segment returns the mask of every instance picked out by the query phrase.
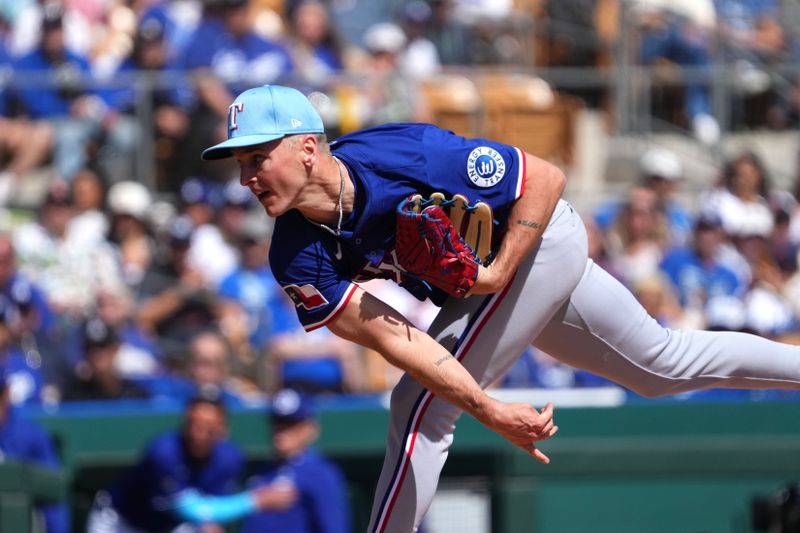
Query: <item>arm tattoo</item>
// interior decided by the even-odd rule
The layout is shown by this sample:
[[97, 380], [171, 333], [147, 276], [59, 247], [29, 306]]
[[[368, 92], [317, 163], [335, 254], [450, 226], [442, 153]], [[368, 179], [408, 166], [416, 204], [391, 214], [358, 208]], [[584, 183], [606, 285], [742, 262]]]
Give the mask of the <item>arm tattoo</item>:
[[519, 224], [530, 228], [537, 229], [541, 228], [543, 226], [539, 223], [534, 221], [525, 220], [521, 219], [517, 220], [517, 224]]
[[455, 359], [453, 355], [451, 354], [446, 354], [448, 355], [442, 357], [434, 362], [435, 366], [439, 366], [445, 362], [446, 361], [451, 359]]

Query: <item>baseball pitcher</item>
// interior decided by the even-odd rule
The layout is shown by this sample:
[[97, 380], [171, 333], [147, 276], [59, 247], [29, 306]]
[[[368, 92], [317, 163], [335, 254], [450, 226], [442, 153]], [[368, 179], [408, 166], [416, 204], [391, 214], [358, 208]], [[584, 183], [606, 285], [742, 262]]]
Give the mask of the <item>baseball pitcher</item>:
[[[484, 139], [466, 139], [428, 124], [390, 124], [349, 134], [328, 145], [320, 116], [306, 98], [293, 88], [271, 85], [244, 91], [229, 108], [228, 139], [202, 152], [205, 159], [234, 157], [240, 165], [240, 179], [275, 221], [269, 260], [276, 279], [292, 300], [306, 330], [322, 327], [378, 352], [406, 373], [392, 393], [387, 451], [372, 510], [370, 532], [414, 532], [429, 507], [453, 437], [456, 419], [464, 411], [546, 464], [549, 460], [535, 444], [557, 433], [550, 403], [540, 411], [526, 404], [498, 402], [482, 390], [503, 374], [530, 343], [565, 363], [599, 374], [648, 397], [711, 387], [760, 388], [798, 388], [800, 384], [800, 348], [741, 333], [666, 330], [658, 324], [620, 283], [587, 258], [587, 236], [579, 215], [561, 197], [566, 177], [554, 166], [516, 148]], [[375, 277], [390, 278], [419, 298], [429, 298], [442, 308], [428, 332], [419, 331], [399, 313], [360, 288], [358, 282]]]

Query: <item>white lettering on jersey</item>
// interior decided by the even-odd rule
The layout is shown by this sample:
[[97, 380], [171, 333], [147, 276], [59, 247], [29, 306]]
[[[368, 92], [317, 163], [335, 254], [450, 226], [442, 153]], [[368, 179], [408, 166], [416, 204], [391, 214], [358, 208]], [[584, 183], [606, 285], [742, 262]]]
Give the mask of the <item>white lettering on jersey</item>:
[[486, 146], [481, 146], [472, 150], [467, 161], [467, 173], [471, 182], [480, 187], [485, 188], [496, 185], [504, 176], [506, 169], [505, 162], [500, 154], [493, 148]]

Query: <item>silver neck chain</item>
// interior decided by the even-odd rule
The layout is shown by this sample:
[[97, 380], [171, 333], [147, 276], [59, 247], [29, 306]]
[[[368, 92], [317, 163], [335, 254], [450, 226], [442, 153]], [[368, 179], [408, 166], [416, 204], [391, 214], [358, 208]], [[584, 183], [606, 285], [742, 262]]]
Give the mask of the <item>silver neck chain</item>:
[[319, 223], [314, 223], [326, 230], [337, 237], [341, 235], [341, 228], [343, 220], [343, 196], [345, 188], [345, 180], [342, 166], [343, 166], [339, 159], [333, 156], [338, 168], [340, 179], [340, 189], [337, 202], [338, 218], [337, 226], [335, 230], [325, 224]]

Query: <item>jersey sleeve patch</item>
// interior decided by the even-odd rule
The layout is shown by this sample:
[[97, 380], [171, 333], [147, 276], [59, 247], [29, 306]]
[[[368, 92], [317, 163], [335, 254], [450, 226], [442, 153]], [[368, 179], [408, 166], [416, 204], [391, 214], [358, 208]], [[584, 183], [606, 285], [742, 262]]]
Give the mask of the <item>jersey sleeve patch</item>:
[[482, 201], [491, 206], [494, 211], [509, 206], [522, 195], [522, 179], [524, 175], [524, 156], [516, 147], [484, 139], [469, 139], [456, 135], [451, 132], [432, 127], [426, 131], [423, 147], [426, 155], [425, 162], [425, 177], [431, 190], [463, 195], [471, 202]]
[[325, 316], [319, 321], [311, 323], [303, 323], [303, 326], [306, 331], [312, 331], [326, 325], [337, 317], [349, 302], [358, 287], [355, 283], [351, 283], [342, 296], [335, 307]]
[[470, 181], [478, 187], [483, 188], [492, 187], [501, 181], [505, 175], [506, 171], [506, 165], [504, 160], [498, 151], [491, 147], [482, 145], [475, 148], [471, 151], [467, 159], [467, 175]]
[[310, 284], [299, 286], [295, 284], [291, 284], [283, 287], [284, 290], [296, 307], [303, 307], [306, 311], [310, 311], [328, 304], [328, 300], [323, 295], [320, 291]]

